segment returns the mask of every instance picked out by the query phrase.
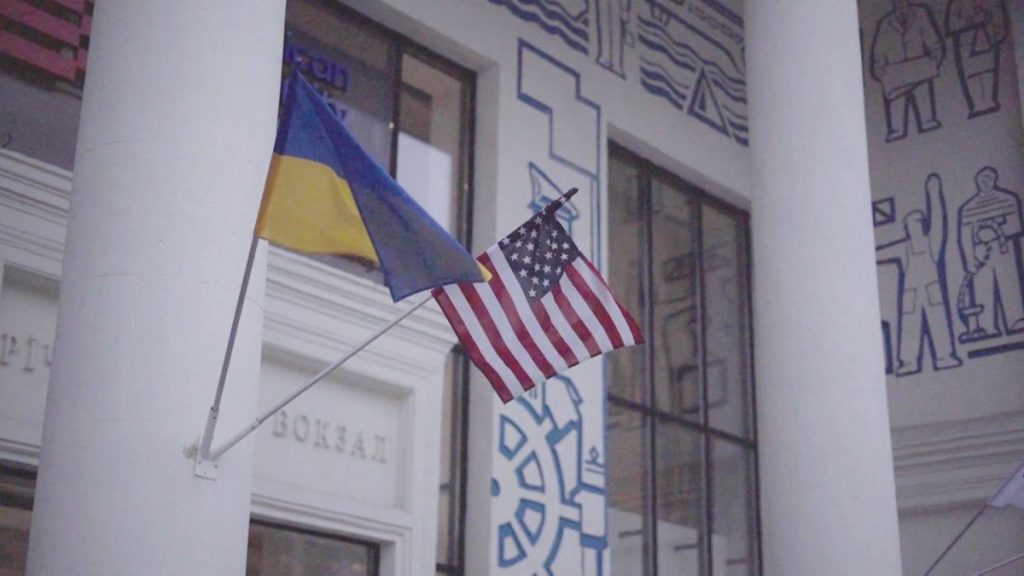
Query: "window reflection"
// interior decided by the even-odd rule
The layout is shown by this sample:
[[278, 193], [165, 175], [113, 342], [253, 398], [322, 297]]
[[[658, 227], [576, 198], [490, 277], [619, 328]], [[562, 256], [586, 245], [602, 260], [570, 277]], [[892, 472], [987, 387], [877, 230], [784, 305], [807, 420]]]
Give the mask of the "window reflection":
[[34, 474], [22, 470], [0, 467], [0, 576], [20, 576], [24, 573], [27, 556], [28, 540], [34, 492]]
[[608, 360], [608, 508], [609, 542], [613, 572], [647, 576], [745, 576], [759, 574], [753, 402], [750, 373], [748, 231], [747, 215], [709, 198], [705, 193], [612, 143], [609, 161], [610, 284], [644, 324], [646, 344], [611, 354]]
[[747, 322], [746, 251], [745, 231], [737, 217], [715, 208], [704, 206], [702, 219], [706, 330], [706, 359], [709, 423], [711, 427], [746, 437], [751, 437], [750, 368], [746, 351], [749, 347]]
[[658, 574], [671, 574], [683, 576], [699, 576], [702, 557], [703, 519], [703, 454], [701, 436], [678, 425], [658, 422], [656, 426], [656, 482], [657, 554]]
[[651, 250], [652, 295], [654, 311], [654, 380], [656, 407], [669, 412], [697, 420], [701, 417], [699, 366], [697, 362], [699, 335], [696, 281], [696, 262], [693, 237], [695, 227], [693, 201], [680, 188], [655, 177], [651, 183], [651, 221], [653, 238]]
[[608, 470], [608, 534], [613, 574], [642, 574], [644, 558], [649, 557], [648, 544], [650, 539], [646, 536], [645, 503], [647, 499], [645, 475], [646, 445], [643, 416], [637, 412], [622, 409], [610, 404], [607, 419], [609, 462], [614, 463]]
[[756, 533], [756, 510], [754, 504], [754, 480], [755, 468], [753, 453], [736, 444], [724, 440], [712, 439], [710, 450], [713, 506], [711, 520], [715, 574], [731, 576], [750, 576], [758, 574], [758, 553]]
[[378, 549], [376, 545], [343, 539], [336, 537], [257, 522], [253, 522], [250, 526], [248, 554], [246, 576], [377, 576]]
[[[610, 160], [609, 177], [609, 225], [614, 241], [609, 242], [608, 279], [620, 303], [640, 321], [641, 327], [645, 322], [645, 302], [646, 270], [642, 263], [647, 244], [640, 188], [640, 168], [628, 158], [612, 156]], [[645, 346], [633, 346], [619, 349], [606, 355], [609, 363], [608, 394], [640, 402], [646, 399], [646, 387], [643, 375], [646, 371]]]

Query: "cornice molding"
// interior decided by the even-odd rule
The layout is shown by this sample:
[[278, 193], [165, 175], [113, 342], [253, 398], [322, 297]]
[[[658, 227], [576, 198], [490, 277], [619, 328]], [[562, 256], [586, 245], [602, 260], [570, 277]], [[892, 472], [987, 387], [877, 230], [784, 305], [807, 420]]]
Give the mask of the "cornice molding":
[[[385, 288], [370, 279], [325, 265], [310, 258], [273, 247], [269, 251], [266, 295], [265, 340], [268, 345], [292, 354], [318, 360], [333, 360], [336, 355], [351, 347], [413, 305], [423, 296], [412, 296], [405, 302], [393, 304]], [[63, 259], [73, 173], [15, 152], [0, 149], [0, 246], [8, 249], [0, 253], [0, 259], [23, 264], [39, 258], [52, 264], [44, 267], [58, 272]], [[442, 362], [456, 340], [440, 311], [431, 303], [419, 310], [388, 333], [387, 338], [409, 346], [390, 346], [389, 355], [369, 349], [362, 353], [363, 358], [393, 366], [411, 374], [421, 374]]]
[[925, 424], [892, 430], [898, 503], [902, 512], [907, 512], [953, 506], [982, 501], [992, 496], [1024, 458], [1024, 411], [1012, 411], [981, 418]]

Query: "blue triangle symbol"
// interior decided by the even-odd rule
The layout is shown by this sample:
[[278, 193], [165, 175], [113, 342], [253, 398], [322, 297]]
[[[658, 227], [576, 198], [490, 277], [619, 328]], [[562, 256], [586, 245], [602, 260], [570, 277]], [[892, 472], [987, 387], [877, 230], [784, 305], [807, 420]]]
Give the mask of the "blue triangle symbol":
[[726, 122], [711, 85], [707, 79], [703, 68], [700, 68], [692, 96], [689, 103], [687, 113], [723, 134], [728, 135], [728, 130]]

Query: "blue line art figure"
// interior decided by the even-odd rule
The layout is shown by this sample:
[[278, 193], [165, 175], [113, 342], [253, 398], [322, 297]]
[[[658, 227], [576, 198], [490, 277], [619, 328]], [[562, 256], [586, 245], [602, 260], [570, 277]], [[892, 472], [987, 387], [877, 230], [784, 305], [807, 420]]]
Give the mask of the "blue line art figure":
[[[531, 162], [527, 164], [531, 187], [531, 198], [529, 207], [534, 213], [538, 213], [548, 204], [563, 195], [566, 190], [556, 184], [537, 164]], [[556, 215], [571, 237], [573, 231], [573, 224], [579, 217], [580, 213], [578, 208], [571, 201], [563, 206]]]
[[912, 110], [919, 134], [938, 129], [941, 125], [936, 113], [934, 81], [940, 74], [940, 67], [945, 55], [945, 47], [931, 8], [923, 4], [912, 4], [907, 0], [892, 0], [893, 9], [880, 20], [876, 29], [871, 49], [871, 76], [882, 85], [886, 114], [887, 130], [886, 143], [904, 139], [908, 132], [908, 115]]
[[621, 77], [625, 78], [623, 63], [624, 46], [632, 43], [628, 30], [632, 0], [589, 0], [590, 6], [590, 27], [591, 53], [597, 64]]
[[960, 342], [965, 343], [1004, 335], [1001, 328], [1012, 334], [1024, 331], [1024, 300], [1021, 287], [1020, 240], [1022, 233], [1022, 222], [1020, 201], [1017, 194], [998, 187], [998, 171], [989, 165], [980, 169], [975, 178], [977, 192], [959, 208], [959, 246], [965, 274], [958, 296], [959, 313], [966, 329], [959, 337]]
[[903, 238], [876, 248], [878, 264], [895, 263], [900, 269], [900, 284], [897, 359], [894, 371], [898, 377], [921, 372], [926, 336], [935, 371], [960, 367], [963, 363], [956, 353], [945, 279], [945, 248], [947, 237], [947, 215], [940, 176], [933, 173], [928, 176], [925, 183], [926, 201], [925, 211], [911, 210], [903, 219], [905, 234]]
[[999, 111], [999, 64], [1002, 47], [1007, 37], [1009, 24], [1003, 0], [949, 0], [946, 16], [946, 32], [953, 38], [955, 62], [963, 94], [969, 108], [968, 119]]

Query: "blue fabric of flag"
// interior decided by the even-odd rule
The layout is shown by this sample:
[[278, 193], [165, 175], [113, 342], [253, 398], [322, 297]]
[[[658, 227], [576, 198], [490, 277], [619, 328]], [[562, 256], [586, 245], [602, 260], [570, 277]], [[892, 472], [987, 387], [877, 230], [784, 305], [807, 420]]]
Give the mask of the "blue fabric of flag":
[[[487, 279], [478, 264], [466, 250], [402, 189], [400, 185], [365, 152], [310, 84], [296, 70], [290, 76], [273, 156], [284, 166], [289, 160], [300, 159], [327, 167], [340, 181], [342, 193], [349, 189], [387, 285], [395, 301], [428, 288], [459, 282], [477, 282]], [[272, 166], [260, 220], [265, 220], [265, 212], [287, 203], [270, 196], [288, 188], [287, 181], [277, 186], [271, 181], [276, 172]], [[346, 254], [344, 250], [305, 249], [301, 242], [292, 242], [298, 250]], [[282, 179], [296, 173], [277, 169]], [[274, 243], [274, 233], [259, 234]], [[297, 209], [292, 205], [284, 209], [293, 212]], [[300, 179], [292, 177], [292, 186]], [[300, 184], [308, 186], [303, 178]]]

